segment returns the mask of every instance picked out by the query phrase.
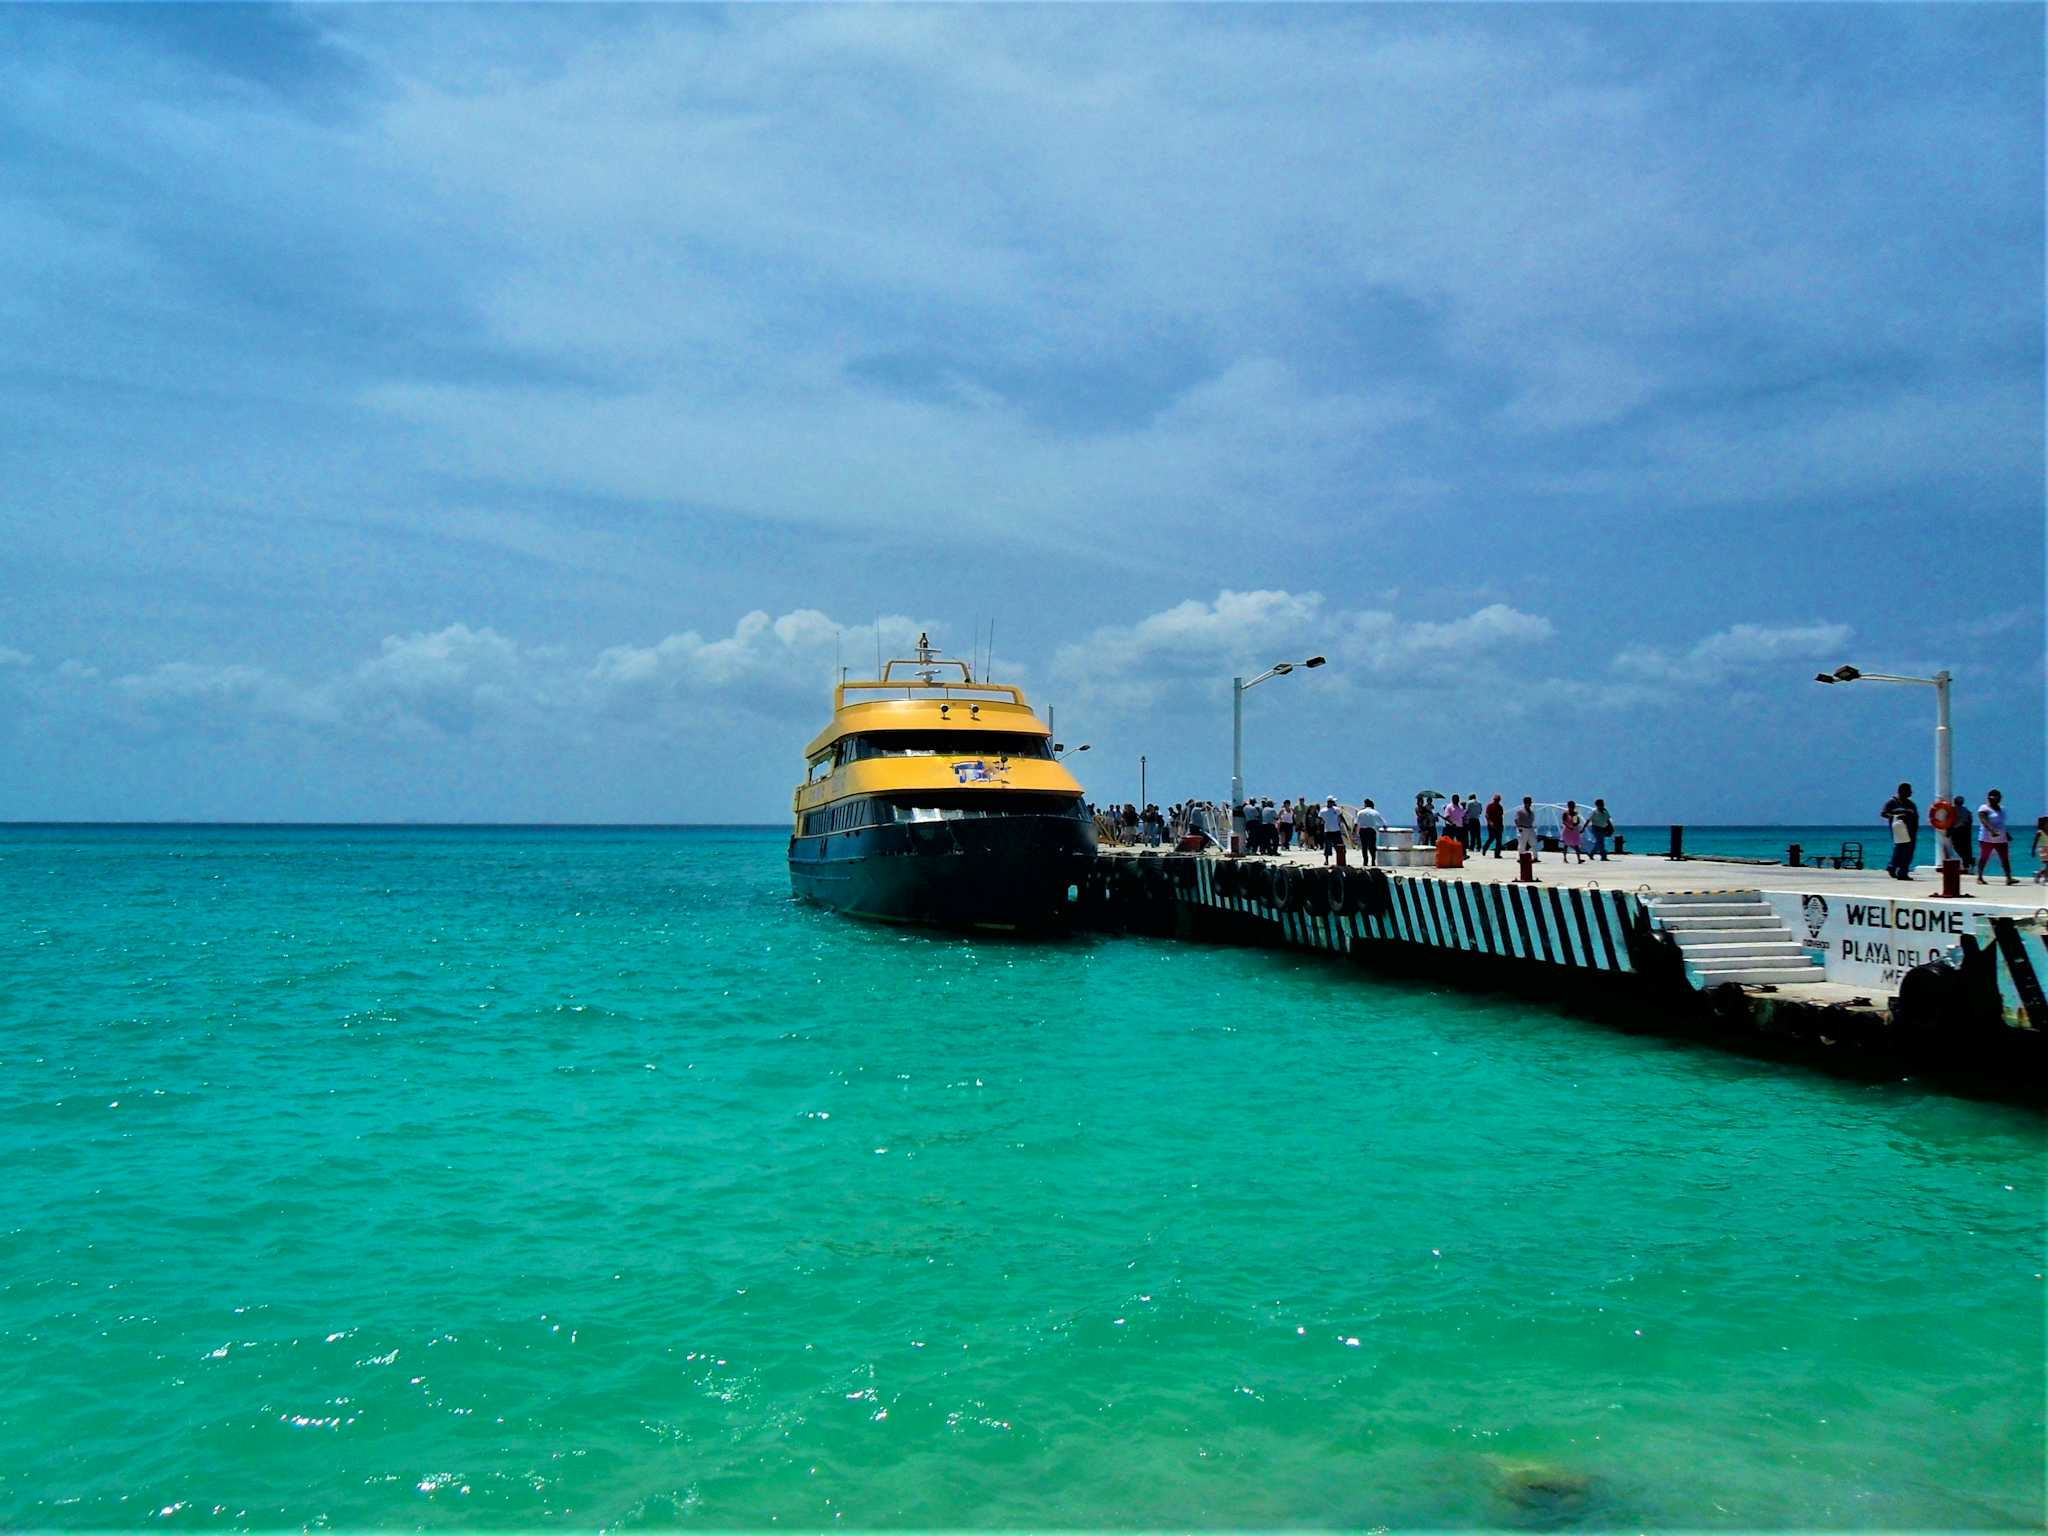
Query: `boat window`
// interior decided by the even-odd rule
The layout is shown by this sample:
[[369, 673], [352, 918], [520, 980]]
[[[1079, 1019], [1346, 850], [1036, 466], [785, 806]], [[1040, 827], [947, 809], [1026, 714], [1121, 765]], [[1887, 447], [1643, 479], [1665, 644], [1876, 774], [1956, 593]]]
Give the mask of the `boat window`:
[[1028, 734], [947, 730], [943, 731], [880, 732], [843, 738], [839, 744], [845, 761], [898, 756], [1007, 757], [1014, 759], [1048, 759], [1052, 754], [1047, 738]]

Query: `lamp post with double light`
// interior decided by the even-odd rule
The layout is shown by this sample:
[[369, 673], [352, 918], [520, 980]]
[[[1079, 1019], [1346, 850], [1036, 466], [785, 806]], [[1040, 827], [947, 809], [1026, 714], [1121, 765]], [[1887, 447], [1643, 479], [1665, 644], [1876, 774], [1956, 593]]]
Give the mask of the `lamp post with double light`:
[[[1930, 677], [1923, 677], [1865, 672], [1851, 665], [1842, 665], [1830, 673], [1816, 673], [1815, 682], [1829, 685], [1868, 681], [1931, 686], [1935, 691], [1937, 720], [1935, 730], [1935, 796], [1938, 801], [1948, 802], [1952, 795], [1952, 736], [1950, 724], [1950, 690], [1953, 676], [1944, 668]], [[1940, 835], [1946, 863], [1953, 861], [1953, 849], [1944, 830]]]
[[1244, 794], [1242, 764], [1243, 726], [1243, 696], [1248, 690], [1273, 677], [1287, 675], [1297, 668], [1312, 669], [1322, 667], [1326, 661], [1325, 656], [1317, 655], [1298, 662], [1287, 661], [1275, 664], [1262, 673], [1248, 680], [1238, 677], [1232, 679], [1233, 721], [1233, 759], [1231, 801], [1233, 809], [1242, 802]]

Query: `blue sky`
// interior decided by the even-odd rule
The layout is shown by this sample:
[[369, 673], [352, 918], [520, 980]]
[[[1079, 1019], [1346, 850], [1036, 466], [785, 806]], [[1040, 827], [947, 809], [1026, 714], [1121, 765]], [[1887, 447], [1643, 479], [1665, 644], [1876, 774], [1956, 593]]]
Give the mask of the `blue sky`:
[[2037, 7], [209, 8], [0, 8], [0, 818], [776, 820], [834, 670], [924, 626], [962, 654], [993, 617], [998, 668], [1054, 706], [1097, 798], [1134, 797], [1140, 752], [1156, 797], [1222, 793], [1229, 778], [1229, 675], [1316, 650], [1332, 658], [1247, 700], [1252, 787], [1401, 800], [1419, 786], [1607, 798], [1624, 822], [1867, 819], [1897, 777], [1930, 781], [1932, 702], [1923, 689], [1815, 686], [1816, 666], [1955, 673], [1958, 781], [2044, 811], [2043, 10]]

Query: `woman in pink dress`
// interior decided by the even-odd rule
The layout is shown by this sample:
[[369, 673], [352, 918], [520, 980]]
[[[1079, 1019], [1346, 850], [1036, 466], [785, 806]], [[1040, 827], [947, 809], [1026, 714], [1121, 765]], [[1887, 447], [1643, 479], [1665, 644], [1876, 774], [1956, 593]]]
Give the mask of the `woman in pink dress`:
[[1583, 818], [1576, 806], [1575, 800], [1569, 800], [1562, 814], [1560, 839], [1562, 854], [1568, 859], [1570, 855], [1577, 854], [1579, 863], [1587, 862], [1582, 846]]

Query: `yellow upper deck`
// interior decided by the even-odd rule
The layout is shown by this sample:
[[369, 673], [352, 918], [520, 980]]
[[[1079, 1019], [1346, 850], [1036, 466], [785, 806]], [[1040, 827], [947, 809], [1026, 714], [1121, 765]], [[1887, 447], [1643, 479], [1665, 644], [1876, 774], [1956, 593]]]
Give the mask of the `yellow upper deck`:
[[[1080, 797], [1082, 787], [1051, 753], [1051, 729], [1032, 712], [1019, 687], [975, 682], [964, 662], [938, 660], [920, 636], [920, 656], [914, 661], [890, 660], [879, 679], [841, 682], [835, 689], [832, 721], [807, 745], [805, 756], [811, 773], [793, 796], [799, 813], [851, 795], [1005, 789]], [[866, 744], [851, 738], [908, 739], [898, 733], [914, 733], [914, 749], [861, 755]], [[983, 763], [987, 775], [962, 775], [956, 764]], [[897, 668], [916, 668], [916, 676], [896, 676]], [[938, 677], [938, 673], [957, 669], [958, 677]]]

